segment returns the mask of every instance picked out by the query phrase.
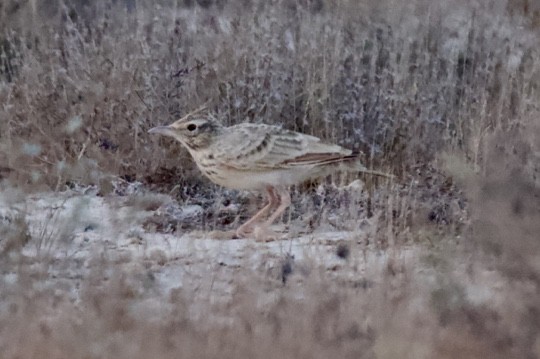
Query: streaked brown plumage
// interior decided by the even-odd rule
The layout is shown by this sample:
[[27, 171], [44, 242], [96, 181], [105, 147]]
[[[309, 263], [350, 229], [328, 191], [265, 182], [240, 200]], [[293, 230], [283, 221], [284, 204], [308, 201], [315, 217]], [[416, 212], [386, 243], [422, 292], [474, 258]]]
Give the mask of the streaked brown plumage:
[[359, 155], [338, 145], [324, 143], [317, 137], [291, 131], [273, 125], [244, 123], [229, 127], [223, 127], [211, 114], [202, 116], [187, 116], [168, 126], [153, 127], [149, 132], [173, 137], [183, 144], [190, 153], [199, 168], [210, 180], [219, 185], [233, 189], [267, 191], [269, 203], [237, 230], [236, 234], [240, 237], [245, 237], [253, 233], [256, 225], [272, 208], [276, 209], [262, 225], [264, 229], [276, 220], [290, 204], [288, 186], [331, 173], [340, 164], [347, 164], [349, 170], [367, 172], [379, 175], [383, 174], [367, 170], [359, 161]]

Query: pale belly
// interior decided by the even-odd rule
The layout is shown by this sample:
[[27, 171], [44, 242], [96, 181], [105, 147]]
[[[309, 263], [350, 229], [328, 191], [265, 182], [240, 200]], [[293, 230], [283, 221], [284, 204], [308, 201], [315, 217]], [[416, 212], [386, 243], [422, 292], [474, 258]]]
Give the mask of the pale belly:
[[199, 166], [200, 171], [213, 182], [221, 186], [232, 189], [245, 190], [264, 190], [267, 186], [280, 187], [287, 187], [291, 185], [300, 183], [305, 181], [312, 177], [316, 172], [313, 167], [299, 167], [292, 169], [281, 169], [262, 171], [245, 171], [228, 168], [217, 171], [208, 170], [203, 167]]

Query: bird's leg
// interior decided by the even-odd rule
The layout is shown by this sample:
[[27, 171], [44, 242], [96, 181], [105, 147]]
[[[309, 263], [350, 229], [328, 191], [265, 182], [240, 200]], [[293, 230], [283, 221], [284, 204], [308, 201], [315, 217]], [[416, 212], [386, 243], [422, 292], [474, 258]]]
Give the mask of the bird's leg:
[[269, 226], [289, 207], [291, 203], [291, 199], [289, 191], [286, 189], [281, 189], [279, 192], [279, 205], [274, 212], [270, 216], [264, 224], [264, 226], [268, 227]]
[[291, 202], [289, 191], [285, 189], [281, 189], [278, 193], [279, 193], [279, 198], [276, 198], [278, 202], [274, 204], [279, 204], [273, 213], [269, 217], [262, 225], [256, 227], [254, 231], [255, 239], [258, 241], [262, 241], [266, 242], [270, 241], [275, 240], [279, 237], [276, 233], [269, 229], [269, 227], [285, 210], [289, 206]]
[[268, 203], [258, 212], [246, 222], [239, 227], [236, 232], [236, 235], [241, 238], [246, 236], [253, 231], [253, 224], [261, 220], [261, 218], [265, 216], [270, 209], [279, 203], [279, 197], [276, 195], [275, 188], [271, 186], [267, 186], [266, 190], [268, 197]]
[[276, 190], [274, 187], [268, 186], [267, 188], [267, 192], [269, 196], [269, 204], [272, 206], [268, 209], [271, 209], [271, 207], [275, 207], [279, 205], [280, 203], [280, 198], [278, 194], [277, 195]]

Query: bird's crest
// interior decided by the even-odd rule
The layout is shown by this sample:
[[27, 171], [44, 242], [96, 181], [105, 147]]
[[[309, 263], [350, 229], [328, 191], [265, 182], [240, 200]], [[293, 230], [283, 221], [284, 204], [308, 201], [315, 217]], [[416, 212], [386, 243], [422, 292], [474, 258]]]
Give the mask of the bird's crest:
[[[208, 102], [207, 102], [200, 107], [192, 111], [185, 115], [176, 122], [182, 122], [186, 121], [190, 119], [195, 115], [200, 114], [204, 112], [208, 112], [208, 108], [207, 106]], [[212, 117], [214, 116], [208, 115]]]

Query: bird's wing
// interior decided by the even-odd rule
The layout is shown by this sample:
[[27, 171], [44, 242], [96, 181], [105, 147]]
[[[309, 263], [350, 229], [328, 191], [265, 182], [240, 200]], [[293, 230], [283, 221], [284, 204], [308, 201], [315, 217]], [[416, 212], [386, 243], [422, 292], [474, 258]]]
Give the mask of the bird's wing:
[[290, 168], [297, 166], [318, 165], [339, 161], [351, 155], [351, 151], [338, 145], [326, 144], [316, 137], [282, 129], [281, 127], [259, 124], [241, 124], [227, 129], [227, 133], [220, 139], [219, 152], [216, 157], [228, 166], [238, 169], [267, 170], [265, 169]]

